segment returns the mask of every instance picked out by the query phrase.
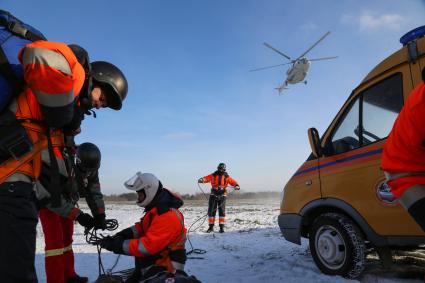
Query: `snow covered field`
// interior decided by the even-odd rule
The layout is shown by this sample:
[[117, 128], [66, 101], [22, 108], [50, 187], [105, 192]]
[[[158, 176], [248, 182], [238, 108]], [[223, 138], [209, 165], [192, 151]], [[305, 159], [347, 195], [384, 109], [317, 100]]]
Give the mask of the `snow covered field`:
[[[315, 265], [309, 253], [308, 242], [304, 240], [301, 246], [290, 243], [284, 240], [277, 225], [277, 217], [279, 213], [279, 200], [261, 200], [255, 201], [233, 200], [229, 197], [226, 209], [227, 230], [224, 234], [206, 234], [207, 225], [206, 220], [201, 227], [194, 232], [190, 232], [189, 237], [194, 247], [208, 251], [202, 255], [193, 254], [188, 257], [202, 257], [202, 259], [188, 259], [186, 271], [206, 283], [221, 282], [241, 282], [248, 283], [261, 282], [265, 283], [282, 282], [357, 282], [343, 278], [323, 275]], [[96, 247], [88, 245], [85, 241], [82, 228], [76, 223], [74, 239], [75, 264], [77, 272], [81, 275], [89, 277], [92, 283], [97, 278], [98, 274], [97, 254]], [[398, 272], [385, 270], [377, 263], [377, 259], [369, 256], [366, 270], [360, 280], [362, 282], [424, 282], [418, 279], [401, 279], [406, 277], [419, 278], [412, 275], [417, 269], [411, 269], [407, 262]], [[118, 231], [132, 225], [141, 217], [142, 211], [139, 207], [130, 203], [120, 204], [108, 203], [107, 208], [107, 218], [116, 218], [119, 222], [120, 226]], [[187, 229], [197, 219], [206, 214], [207, 201], [192, 201], [186, 203], [182, 209], [184, 216]], [[44, 240], [40, 224], [38, 230], [36, 264], [39, 281], [45, 283], [44, 264]], [[114, 271], [118, 271], [132, 267], [133, 261], [131, 257], [121, 256]], [[116, 261], [117, 255], [104, 250], [102, 258], [105, 268], [110, 268]], [[191, 229], [195, 229], [203, 221], [199, 221]], [[83, 210], [88, 211], [82, 199]], [[191, 247], [187, 242], [187, 251]]]

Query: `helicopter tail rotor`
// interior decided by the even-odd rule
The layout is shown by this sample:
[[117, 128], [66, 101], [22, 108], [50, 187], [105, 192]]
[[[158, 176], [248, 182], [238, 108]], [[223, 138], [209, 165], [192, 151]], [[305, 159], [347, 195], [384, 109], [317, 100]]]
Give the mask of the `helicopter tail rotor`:
[[288, 86], [288, 83], [285, 79], [285, 82], [280, 86], [274, 89], [278, 90], [278, 94], [280, 95], [281, 94], [283, 90], [288, 89], [287, 84]]

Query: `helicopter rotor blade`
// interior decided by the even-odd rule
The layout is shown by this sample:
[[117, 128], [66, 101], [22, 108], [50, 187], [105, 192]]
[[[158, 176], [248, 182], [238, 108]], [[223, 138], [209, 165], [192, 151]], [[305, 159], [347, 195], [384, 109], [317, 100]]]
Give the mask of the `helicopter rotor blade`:
[[264, 41], [263, 45], [269, 48], [282, 56], [288, 59], [289, 60], [293, 60], [290, 57], [278, 50], [269, 44], [265, 42]]
[[316, 46], [326, 37], [330, 34], [330, 31], [327, 32], [315, 43], [301, 55], [295, 60], [297, 60], [303, 57], [309, 52]]
[[310, 61], [315, 61], [328, 60], [338, 58], [338, 56], [333, 56], [331, 57], [326, 57], [311, 59], [307, 59]]
[[248, 71], [251, 72], [258, 71], [268, 69], [277, 67], [285, 65], [291, 64], [293, 63], [284, 63], [282, 64], [281, 64], [270, 66], [263, 67], [250, 70]]

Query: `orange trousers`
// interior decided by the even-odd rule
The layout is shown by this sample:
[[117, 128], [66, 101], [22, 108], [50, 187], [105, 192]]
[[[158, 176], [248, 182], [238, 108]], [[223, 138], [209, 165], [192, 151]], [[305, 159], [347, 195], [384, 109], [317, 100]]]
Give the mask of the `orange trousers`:
[[46, 208], [39, 209], [39, 216], [45, 239], [45, 267], [47, 283], [62, 283], [66, 280], [75, 277], [76, 273], [74, 267], [74, 255], [72, 250], [73, 234], [74, 224], [72, 220], [67, 218], [64, 218]]

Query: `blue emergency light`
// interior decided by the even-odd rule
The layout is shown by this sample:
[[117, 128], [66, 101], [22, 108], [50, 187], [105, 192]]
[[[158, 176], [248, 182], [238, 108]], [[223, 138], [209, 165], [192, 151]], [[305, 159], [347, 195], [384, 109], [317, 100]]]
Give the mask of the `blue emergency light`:
[[412, 30], [408, 32], [400, 38], [400, 43], [404, 46], [408, 44], [410, 42], [425, 35], [425, 25], [420, 27], [419, 27]]

